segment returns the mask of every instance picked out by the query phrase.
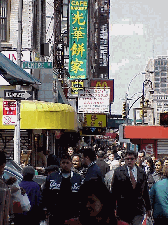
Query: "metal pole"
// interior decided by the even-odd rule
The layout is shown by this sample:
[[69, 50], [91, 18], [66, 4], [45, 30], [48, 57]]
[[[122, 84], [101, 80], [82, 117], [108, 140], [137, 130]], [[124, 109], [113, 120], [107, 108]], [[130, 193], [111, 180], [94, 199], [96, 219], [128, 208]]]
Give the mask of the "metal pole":
[[[14, 159], [19, 165], [20, 163], [20, 102], [22, 101], [18, 100], [17, 101], [17, 121], [15, 126], [14, 137]], [[22, 16], [23, 0], [21, 0], [19, 1], [18, 14], [18, 33], [17, 50], [17, 63], [21, 68], [21, 59], [22, 41]], [[16, 89], [18, 90], [20, 89], [20, 85], [16, 85]]]
[[15, 126], [14, 137], [14, 159], [19, 165], [20, 163], [20, 100], [17, 100], [17, 121]]

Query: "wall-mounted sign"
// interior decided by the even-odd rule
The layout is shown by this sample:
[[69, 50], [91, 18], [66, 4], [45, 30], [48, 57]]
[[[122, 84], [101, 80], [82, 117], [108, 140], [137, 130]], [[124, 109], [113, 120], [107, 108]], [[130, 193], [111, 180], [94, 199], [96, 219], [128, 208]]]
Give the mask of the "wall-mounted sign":
[[84, 86], [84, 82], [81, 80], [73, 80], [75, 81], [71, 81], [71, 95], [76, 96], [78, 96], [78, 90], [82, 90]]
[[52, 62], [33, 62], [29, 61], [28, 63], [28, 61], [24, 61], [23, 63], [22, 61], [22, 68], [25, 69], [45, 69], [54, 68], [52, 66]]
[[84, 115], [84, 119], [83, 126], [86, 127], [106, 127], [106, 115], [96, 114], [86, 114]]
[[85, 88], [85, 90], [79, 90], [78, 93], [78, 113], [93, 113], [104, 114], [109, 113], [109, 105], [110, 93], [110, 89], [100, 89], [92, 88], [94, 89]]
[[87, 0], [83, 1], [77, 0], [71, 0], [70, 3], [70, 23], [69, 44], [69, 69], [70, 79], [86, 79], [87, 63], [87, 22], [88, 6], [88, 2]]
[[90, 83], [91, 88], [92, 87], [101, 88], [110, 88], [110, 102], [113, 102], [114, 100], [114, 79], [92, 79]]
[[12, 101], [8, 100], [10, 101], [3, 101], [3, 125], [15, 125], [17, 121], [17, 103], [16, 101]]

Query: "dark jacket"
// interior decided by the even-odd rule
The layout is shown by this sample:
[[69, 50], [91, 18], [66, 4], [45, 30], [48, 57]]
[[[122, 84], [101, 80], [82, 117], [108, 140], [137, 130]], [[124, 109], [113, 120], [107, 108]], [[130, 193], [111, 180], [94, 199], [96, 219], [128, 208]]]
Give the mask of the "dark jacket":
[[96, 164], [96, 162], [92, 162], [88, 167], [85, 177], [84, 181], [88, 181], [92, 178], [102, 179], [100, 180], [104, 181], [104, 179], [100, 169]]
[[99, 166], [102, 173], [103, 177], [105, 177], [105, 175], [110, 169], [109, 165], [105, 162], [103, 158], [99, 158], [96, 160], [96, 164]]
[[62, 220], [69, 219], [75, 216], [77, 216], [78, 212], [78, 191], [80, 187], [82, 179], [80, 175], [76, 173], [72, 172], [71, 171], [71, 176], [68, 178], [63, 178], [61, 172], [52, 172], [47, 178], [44, 186], [43, 193], [43, 207], [45, 207], [51, 214], [57, 218], [57, 221], [61, 219]]
[[114, 207], [116, 206], [116, 200], [117, 202], [117, 216], [122, 220], [130, 223], [136, 215], [142, 215], [144, 214], [144, 210], [146, 207], [146, 210], [151, 210], [148, 188], [146, 175], [144, 171], [138, 167], [137, 168], [137, 181], [135, 189], [133, 189], [128, 173], [127, 166], [125, 165], [117, 168], [114, 172], [111, 189], [112, 193], [112, 196]]

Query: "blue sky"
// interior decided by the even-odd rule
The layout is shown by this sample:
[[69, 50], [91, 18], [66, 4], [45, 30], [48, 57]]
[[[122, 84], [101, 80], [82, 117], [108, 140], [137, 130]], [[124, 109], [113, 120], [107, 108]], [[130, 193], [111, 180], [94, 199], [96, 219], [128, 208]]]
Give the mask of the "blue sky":
[[[166, 2], [162, 0], [160, 1], [149, 1], [142, 0], [140, 1], [136, 0], [132, 1], [128, 0], [111, 0], [110, 5], [110, 22], [109, 26], [110, 34], [110, 41], [109, 39], [110, 47], [110, 64], [109, 68], [110, 72], [110, 78], [114, 80], [114, 103], [112, 106], [112, 114], [121, 114], [122, 110], [122, 100], [125, 96], [129, 82], [137, 74], [139, 74], [130, 85], [130, 90], [129, 97], [135, 94], [135, 98], [141, 95], [136, 93], [142, 91], [142, 84], [145, 76], [139, 73], [144, 71], [149, 58], [157, 57], [159, 55], [167, 55], [168, 45], [168, 16], [166, 8]], [[139, 102], [135, 103], [135, 107], [139, 107]], [[132, 109], [131, 111], [130, 117], [132, 117]]]

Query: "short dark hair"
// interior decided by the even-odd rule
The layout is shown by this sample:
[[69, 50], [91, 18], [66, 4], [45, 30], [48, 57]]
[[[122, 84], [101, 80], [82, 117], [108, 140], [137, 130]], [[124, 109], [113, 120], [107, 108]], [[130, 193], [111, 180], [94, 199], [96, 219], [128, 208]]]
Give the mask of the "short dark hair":
[[72, 161], [72, 157], [68, 154], [63, 154], [61, 158], [61, 161], [65, 159]]
[[128, 155], [134, 155], [135, 158], [137, 158], [137, 153], [136, 152], [131, 150], [127, 150], [125, 153], [125, 157]]
[[99, 158], [103, 158], [105, 154], [105, 152], [101, 150], [97, 152], [98, 159]]
[[92, 162], [96, 160], [96, 156], [95, 151], [90, 148], [86, 148], [85, 150], [84, 148], [82, 152], [84, 157], [87, 157], [87, 155]]
[[0, 153], [0, 166], [4, 164], [6, 164], [6, 156], [5, 152], [1, 150]]
[[75, 157], [76, 156], [77, 158], [78, 156], [81, 161], [81, 155], [77, 153], [76, 153], [71, 156], [72, 160], [74, 156]]

